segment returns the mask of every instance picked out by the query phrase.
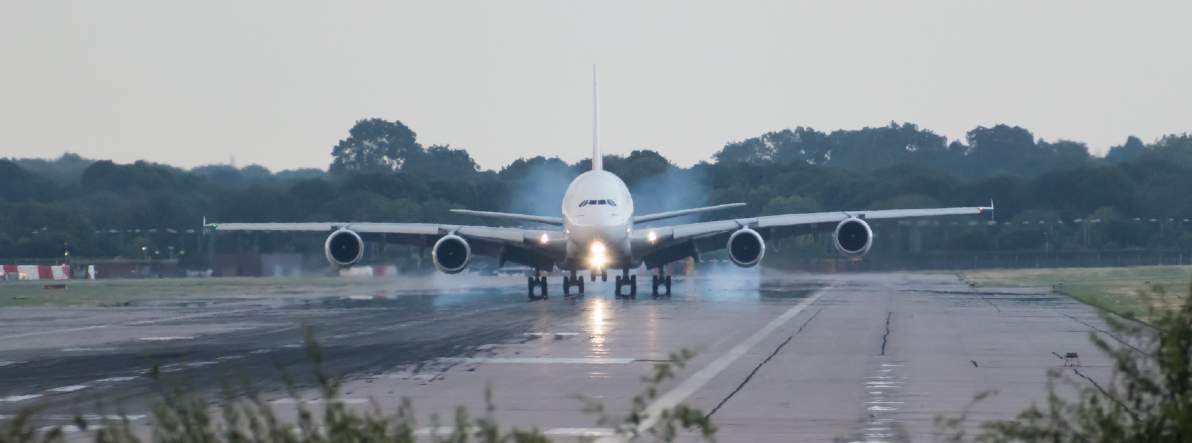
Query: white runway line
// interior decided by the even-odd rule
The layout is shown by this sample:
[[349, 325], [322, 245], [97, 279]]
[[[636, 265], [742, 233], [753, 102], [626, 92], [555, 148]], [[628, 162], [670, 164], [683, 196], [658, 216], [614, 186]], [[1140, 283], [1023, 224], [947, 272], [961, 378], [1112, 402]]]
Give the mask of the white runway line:
[[[324, 399], [301, 400], [290, 398], [284, 398], [270, 401], [271, 404], [278, 405], [296, 404], [300, 401], [307, 404], [313, 404], [315, 405], [324, 403]], [[347, 405], [369, 404], [370, 400], [366, 398], [343, 398], [333, 401]]]
[[79, 327], [44, 331], [37, 331], [0, 336], [0, 340], [29, 337], [41, 335], [46, 335], [59, 333], [74, 332], [98, 329], [110, 327], [112, 325], [95, 325], [91, 326]]
[[15, 395], [4, 397], [0, 397], [0, 403], [12, 403], [39, 398], [43, 395], [39, 394], [30, 394], [28, 395]]
[[4, 367], [14, 365], [25, 363], [25, 361], [0, 361], [0, 367]]
[[118, 349], [114, 347], [72, 347], [70, 348], [64, 348], [59, 351], [63, 352], [110, 352]]
[[598, 365], [614, 365], [634, 363], [636, 359], [632, 358], [566, 358], [544, 357], [499, 358], [498, 358], [495, 357], [491, 358], [445, 358], [441, 361], [452, 363], [502, 364], [575, 364]]
[[266, 308], [257, 308], [253, 309], [247, 309], [200, 313], [166, 318], [143, 320], [120, 324], [108, 324], [40, 331], [36, 331], [6, 335], [0, 336], [0, 340], [64, 333], [75, 332], [107, 328], [114, 326], [131, 326], [148, 325], [173, 321], [204, 317], [233, 314], [261, 310]]
[[[659, 397], [644, 410], [645, 417], [635, 429], [637, 435], [643, 434], [656, 424], [662, 411], [673, 408], [705, 385], [777, 329], [785, 324], [815, 302], [832, 287], [825, 288], [792, 307], [774, 319], [743, 341], [683, 381], [677, 386]], [[634, 436], [616, 434], [599, 439], [603, 442], [622, 442]]]
[[62, 393], [66, 393], [75, 392], [89, 388], [89, 385], [70, 385], [56, 388], [48, 389], [47, 392]]
[[607, 437], [615, 434], [615, 430], [611, 428], [586, 428], [581, 427], [577, 428], [554, 428], [543, 431], [543, 434], [550, 437], [569, 437], [592, 438]]
[[115, 383], [131, 381], [136, 379], [138, 377], [128, 376], [120, 376], [116, 377], [112, 377], [101, 379], [96, 380], [92, 383]]
[[168, 341], [191, 340], [197, 337], [194, 336], [154, 336], [150, 337], [142, 337], [138, 340], [145, 341]]
[[546, 337], [557, 336], [561, 337], [576, 336], [580, 334], [577, 332], [528, 332], [523, 334], [527, 336], [540, 337]]

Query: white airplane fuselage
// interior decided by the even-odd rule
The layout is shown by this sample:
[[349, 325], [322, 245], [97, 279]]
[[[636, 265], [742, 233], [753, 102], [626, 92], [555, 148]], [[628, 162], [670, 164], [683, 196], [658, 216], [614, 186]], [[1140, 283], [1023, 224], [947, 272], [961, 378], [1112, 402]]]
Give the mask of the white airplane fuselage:
[[590, 170], [572, 180], [564, 195], [561, 210], [567, 243], [567, 263], [573, 268], [598, 270], [630, 267], [634, 265], [630, 249], [630, 234], [633, 228], [634, 204], [628, 188], [622, 180], [613, 173], [603, 170]]

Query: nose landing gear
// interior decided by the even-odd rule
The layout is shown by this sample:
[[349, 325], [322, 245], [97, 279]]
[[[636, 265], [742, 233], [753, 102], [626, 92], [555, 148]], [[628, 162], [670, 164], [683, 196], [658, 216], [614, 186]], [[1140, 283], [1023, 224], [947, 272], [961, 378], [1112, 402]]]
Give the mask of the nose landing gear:
[[[570, 271], [570, 276], [563, 276], [563, 291], [565, 297], [571, 295], [570, 291], [572, 286], [577, 286], [578, 288], [577, 296], [583, 296], [584, 292], [584, 281], [582, 277], [578, 276], [576, 271]], [[594, 274], [593, 276], [593, 282], [594, 280]]]

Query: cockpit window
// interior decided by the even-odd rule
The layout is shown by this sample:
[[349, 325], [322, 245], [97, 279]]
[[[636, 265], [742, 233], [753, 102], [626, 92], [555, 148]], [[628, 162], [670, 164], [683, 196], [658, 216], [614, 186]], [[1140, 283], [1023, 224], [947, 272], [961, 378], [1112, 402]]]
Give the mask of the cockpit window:
[[617, 206], [614, 200], [606, 199], [601, 199], [599, 200], [586, 200], [581, 202], [577, 207], [583, 207], [591, 205], [607, 205], [615, 207]]

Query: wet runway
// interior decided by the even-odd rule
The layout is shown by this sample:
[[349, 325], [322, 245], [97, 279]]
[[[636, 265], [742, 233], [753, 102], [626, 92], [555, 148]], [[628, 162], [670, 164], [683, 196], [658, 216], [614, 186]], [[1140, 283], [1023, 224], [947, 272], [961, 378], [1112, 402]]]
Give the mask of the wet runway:
[[[735, 273], [676, 281], [672, 299], [613, 300], [611, 284], [590, 284], [587, 297], [527, 302], [521, 280], [493, 280], [491, 285], [455, 290], [204, 299], [174, 298], [120, 308], [8, 308], [0, 311], [0, 420], [28, 406], [44, 405], [43, 424], [66, 423], [70, 414], [96, 414], [95, 399], [121, 404], [137, 423], [149, 422], [146, 402], [155, 399], [157, 384], [147, 376], [151, 367], [215, 396], [230, 372], [252, 380], [280, 408], [292, 407], [281, 389], [279, 366], [296, 375], [309, 374], [309, 362], [302, 344], [307, 327], [323, 347], [325, 368], [346, 378], [343, 393], [347, 404], [365, 407], [370, 399], [389, 409], [408, 396], [427, 427], [431, 413], [449, 419], [457, 405], [482, 413], [485, 389], [491, 386], [501, 424], [534, 427], [563, 440], [611, 435], [643, 388], [641, 380], [657, 362], [684, 348], [697, 354], [676, 379], [663, 385], [651, 411], [683, 402], [710, 413], [720, 441], [930, 441], [935, 416], [960, 412], [979, 391], [997, 390], [999, 394], [973, 407], [972, 419], [1008, 418], [1043, 395], [1046, 369], [1064, 365], [1056, 354], [1079, 352], [1084, 374], [1105, 377], [1109, 363], [1088, 343], [1089, 332], [1103, 327], [1092, 308], [1045, 290], [971, 288], [951, 275], [903, 273], [846, 275]], [[602, 403], [611, 419], [604, 422], [586, 411], [577, 394]], [[307, 388], [302, 396], [313, 400], [318, 394]]]

